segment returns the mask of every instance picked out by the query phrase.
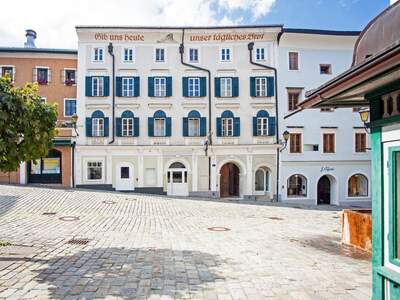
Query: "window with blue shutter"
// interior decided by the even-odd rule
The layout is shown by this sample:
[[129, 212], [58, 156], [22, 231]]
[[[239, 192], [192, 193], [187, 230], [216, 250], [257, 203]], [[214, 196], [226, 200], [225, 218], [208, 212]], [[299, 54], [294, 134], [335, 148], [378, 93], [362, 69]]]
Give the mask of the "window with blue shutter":
[[200, 97], [205, 97], [207, 94], [207, 88], [206, 86], [207, 82], [207, 78], [205, 77], [200, 77]]
[[149, 117], [148, 120], [148, 135], [149, 137], [153, 137], [154, 135], [154, 119], [153, 117]]
[[116, 96], [118, 97], [122, 97], [122, 83], [123, 77], [117, 76], [116, 79]]
[[116, 135], [119, 136], [123, 136], [127, 137], [132, 136], [136, 136], [135, 133], [135, 121], [139, 118], [134, 118], [134, 114], [129, 110], [125, 111], [121, 114], [121, 117], [116, 118]]
[[269, 116], [268, 112], [264, 110], [260, 110], [257, 114], [256, 117], [253, 117], [253, 136], [268, 136], [269, 134]]
[[118, 137], [122, 137], [122, 119], [121, 117], [117, 117], [116, 120], [116, 136]]
[[91, 116], [91, 118], [86, 118], [86, 132], [87, 136], [96, 136], [100, 137], [104, 136], [108, 136], [108, 130], [109, 124], [108, 118], [105, 118], [104, 114], [102, 111], [98, 110], [94, 112], [93, 112]]
[[148, 96], [150, 97], [154, 97], [154, 77], [148, 77]]
[[227, 137], [238, 136], [240, 135], [240, 118], [236, 118], [231, 111], [227, 110], [221, 114], [221, 118], [217, 118], [217, 136]]
[[206, 117], [201, 117], [200, 120], [200, 136], [206, 136], [207, 134], [207, 121]]
[[233, 136], [240, 136], [240, 119], [239, 117], [235, 117], [234, 119], [233, 117]]
[[215, 77], [214, 81], [215, 89], [215, 97], [221, 97], [221, 88], [220, 79], [219, 77]]
[[90, 76], [86, 76], [85, 81], [85, 96], [87, 97], [91, 97], [92, 95], [92, 77]]
[[87, 117], [86, 120], [85, 124], [86, 128], [86, 135], [87, 137], [91, 137], [93, 136], [92, 131], [92, 119], [91, 117]]
[[109, 136], [109, 118], [107, 117], [108, 118], [104, 118], [104, 136], [107, 137]]
[[188, 81], [189, 83], [188, 77], [183, 77], [182, 80], [182, 93], [183, 97], [189, 97], [188, 88]]
[[171, 118], [166, 116], [165, 112], [159, 110], [154, 113], [153, 118], [149, 118], [149, 125], [148, 123], [149, 131], [149, 136], [171, 136], [172, 126]]
[[109, 76], [103, 76], [104, 84], [104, 92], [103, 96], [108, 97], [110, 94], [110, 80]]
[[172, 122], [171, 117], [167, 117], [166, 120], [166, 136], [169, 137], [171, 136], [172, 132]]
[[182, 128], [183, 134], [183, 136], [188, 136], [192, 137], [205, 136], [206, 134], [206, 118], [202, 118], [199, 112], [195, 110], [191, 110], [193, 111], [190, 111], [187, 117], [183, 118]]
[[276, 133], [276, 117], [269, 117], [268, 120], [268, 135], [270, 136], [274, 136]]
[[267, 97], [273, 97], [275, 94], [275, 88], [274, 77], [267, 77]]
[[134, 97], [139, 97], [140, 95], [140, 78], [139, 76], [135, 76], [134, 79]]
[[256, 97], [256, 77], [250, 77], [250, 96], [252, 97]]
[[171, 97], [172, 95], [172, 77], [170, 76], [168, 77], [166, 77], [166, 97]]
[[222, 121], [221, 119], [223, 118], [217, 118], [216, 121], [216, 135], [217, 137], [221, 137], [222, 135]]
[[232, 80], [232, 97], [238, 97], [239, 95], [239, 78], [237, 77], [233, 77]]
[[182, 120], [182, 134], [184, 137], [188, 137], [189, 136], [188, 133], [188, 118], [186, 117], [185, 116]]
[[134, 126], [133, 135], [136, 137], [138, 137], [140, 133], [139, 130], [140, 130], [139, 127], [140, 129], [139, 122], [139, 117], [135, 117], [133, 118], [134, 120]]

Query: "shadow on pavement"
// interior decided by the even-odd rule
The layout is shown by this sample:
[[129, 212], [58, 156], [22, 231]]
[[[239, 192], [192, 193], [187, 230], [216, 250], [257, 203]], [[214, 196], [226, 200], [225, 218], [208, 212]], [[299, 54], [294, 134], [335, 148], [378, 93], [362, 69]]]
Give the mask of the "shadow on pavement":
[[0, 217], [4, 215], [15, 206], [19, 198], [18, 196], [8, 195], [0, 195]]
[[57, 257], [50, 260], [37, 260], [43, 265], [35, 279], [41, 283], [45, 283], [50, 286], [49, 295], [51, 299], [62, 299], [72, 296], [80, 299], [103, 298], [110, 296], [115, 296], [124, 299], [147, 298], [153, 295], [166, 296], [179, 299], [198, 294], [202, 296], [202, 289], [219, 279], [224, 279], [218, 271], [225, 262], [219, 256], [197, 251], [176, 251], [168, 249], [144, 248], [125, 249], [121, 248], [97, 248], [86, 251], [80, 251], [70, 256]]

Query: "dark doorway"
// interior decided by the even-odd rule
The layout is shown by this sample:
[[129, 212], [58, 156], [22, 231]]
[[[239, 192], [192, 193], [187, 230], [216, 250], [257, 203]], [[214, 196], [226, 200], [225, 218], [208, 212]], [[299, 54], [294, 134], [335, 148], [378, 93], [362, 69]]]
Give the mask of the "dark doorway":
[[331, 204], [331, 183], [329, 178], [325, 175], [321, 177], [318, 182], [318, 204]]
[[222, 197], [226, 197], [239, 196], [239, 169], [235, 164], [231, 163], [226, 163], [228, 164], [223, 165], [220, 171], [220, 196]]
[[47, 157], [39, 159], [34, 162], [29, 162], [27, 170], [28, 172], [28, 183], [58, 184], [62, 184], [62, 167], [61, 169], [62, 158], [61, 160], [62, 155], [60, 151], [53, 149], [48, 152]]

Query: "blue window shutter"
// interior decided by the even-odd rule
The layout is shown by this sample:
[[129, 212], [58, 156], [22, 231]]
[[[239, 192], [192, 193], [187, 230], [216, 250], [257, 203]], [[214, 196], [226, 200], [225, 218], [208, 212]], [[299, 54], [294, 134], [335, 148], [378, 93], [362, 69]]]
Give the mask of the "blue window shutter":
[[148, 119], [148, 136], [153, 137], [154, 135], [154, 118], [150, 117]]
[[148, 77], [148, 96], [150, 97], [154, 97], [154, 77]]
[[188, 97], [189, 95], [188, 89], [189, 90], [188, 86], [189, 82], [188, 77], [182, 77], [182, 93], [183, 97]]
[[250, 96], [252, 97], [256, 97], [256, 77], [250, 77]]
[[221, 137], [222, 135], [222, 125], [221, 118], [217, 118], [216, 121], [216, 133], [217, 137]]
[[91, 137], [92, 137], [92, 118], [86, 118], [86, 136]]
[[270, 136], [274, 136], [275, 134], [275, 128], [276, 122], [275, 117], [269, 117], [268, 120], [268, 135]]
[[207, 82], [207, 78], [205, 77], [200, 77], [200, 97], [205, 97], [207, 94], [207, 88], [206, 86]]
[[274, 77], [269, 77], [271, 76], [267, 77], [267, 97], [273, 97], [275, 93], [274, 88], [275, 90], [274, 81]]
[[168, 77], [166, 77], [166, 97], [171, 97], [172, 95], [172, 77], [170, 76]]
[[235, 117], [234, 119], [233, 117], [233, 136], [240, 136], [240, 119], [239, 117]]
[[206, 125], [207, 120], [206, 117], [201, 117], [200, 120], [200, 136], [206, 136], [207, 134], [207, 123]]
[[166, 120], [166, 135], [167, 137], [171, 136], [172, 129], [171, 118], [172, 117], [167, 117]]
[[140, 78], [139, 76], [135, 76], [134, 79], [134, 95], [135, 97], [139, 97], [140, 95]]
[[110, 95], [110, 80], [109, 76], [103, 76], [104, 84], [104, 96], [106, 97]]
[[215, 80], [215, 97], [221, 97], [221, 91], [220, 82], [220, 78], [216, 77]]
[[232, 80], [232, 97], [238, 97], [239, 95], [239, 78], [237, 77], [233, 77]]
[[107, 117], [105, 118], [104, 119], [104, 135], [105, 137], [109, 136], [109, 118]]
[[86, 76], [85, 92], [85, 96], [87, 97], [91, 97], [92, 95], [92, 77], [90, 76]]
[[253, 117], [253, 136], [257, 136], [257, 117]]
[[122, 77], [118, 77], [120, 76], [116, 77], [116, 96], [118, 97], [122, 97]]
[[184, 117], [183, 119], [182, 128], [182, 133], [184, 137], [187, 137], [188, 135], [188, 118]]
[[122, 118], [116, 118], [116, 136], [121, 137], [122, 135]]
[[133, 129], [133, 136], [138, 137], [139, 135], [139, 117], [134, 117], [134, 121], [132, 122], [134, 122]]

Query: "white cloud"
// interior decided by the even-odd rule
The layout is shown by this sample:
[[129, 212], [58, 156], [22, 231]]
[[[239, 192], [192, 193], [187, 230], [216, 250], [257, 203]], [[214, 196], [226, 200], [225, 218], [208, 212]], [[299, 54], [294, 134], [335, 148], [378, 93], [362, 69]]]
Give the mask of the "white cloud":
[[[173, 25], [177, 26], [190, 25], [198, 26], [235, 24], [243, 22], [243, 17], [231, 16], [235, 11], [239, 10], [244, 14], [249, 14], [255, 19], [265, 15], [269, 12], [275, 0], [145, 0], [98, 0], [94, 1], [84, 0], [71, 0], [67, 1], [45, 0], [28, 1], [24, 0], [13, 0], [2, 3], [2, 11], [8, 13], [3, 13], [0, 19], [0, 46], [22, 46], [25, 40], [24, 33], [26, 28], [34, 29], [38, 34], [37, 47], [53, 47], [76, 48], [76, 40], [75, 25], [133, 25], [158, 26]], [[226, 11], [222, 16], [217, 13], [221, 9]]]

